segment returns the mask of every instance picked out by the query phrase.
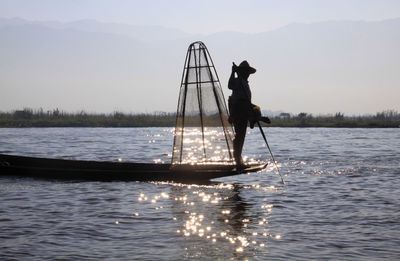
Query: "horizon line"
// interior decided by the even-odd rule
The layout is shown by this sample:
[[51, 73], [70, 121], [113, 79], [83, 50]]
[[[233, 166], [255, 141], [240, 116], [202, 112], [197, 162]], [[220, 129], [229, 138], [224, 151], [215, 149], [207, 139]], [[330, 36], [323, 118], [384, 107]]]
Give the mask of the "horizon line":
[[[35, 114], [40, 113], [52, 113], [58, 111], [59, 113], [72, 114], [103, 115], [110, 115], [119, 113], [125, 115], [139, 115], [144, 114], [148, 115], [167, 114], [176, 114], [176, 111], [167, 111], [157, 110], [149, 112], [149, 111], [142, 112], [138, 111], [132, 111], [128, 112], [121, 110], [116, 109], [110, 112], [90, 111], [83, 109], [72, 111], [65, 110], [57, 108], [50, 109], [38, 108], [32, 108], [26, 107], [22, 109], [4, 110], [0, 110], [0, 114], [8, 114], [25, 111], [29, 111]], [[321, 112], [315, 113], [310, 112], [302, 111], [298, 113], [289, 112], [282, 110], [262, 110], [262, 112], [268, 116], [268, 113], [276, 115], [282, 114], [290, 114], [291, 116], [295, 116], [304, 113], [307, 115], [319, 117], [320, 116], [328, 116], [337, 114], [341, 114], [347, 116], [353, 117], [354, 116], [369, 116], [387, 112], [392, 112], [396, 114], [400, 114], [398, 110], [394, 109], [387, 109], [369, 113], [366, 112], [362, 113], [351, 113], [339, 111], [334, 112], [322, 113]]]

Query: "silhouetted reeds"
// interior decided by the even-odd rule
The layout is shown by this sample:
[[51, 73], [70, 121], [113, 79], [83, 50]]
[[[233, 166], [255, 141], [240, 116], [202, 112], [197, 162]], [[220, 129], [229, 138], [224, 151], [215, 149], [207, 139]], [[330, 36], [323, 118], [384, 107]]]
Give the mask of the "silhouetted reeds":
[[282, 113], [278, 116], [273, 117], [272, 120], [271, 127], [323, 127], [346, 128], [396, 128], [400, 127], [400, 115], [397, 111], [391, 110], [379, 112], [374, 115], [345, 116], [343, 113], [337, 113], [333, 115], [321, 115], [315, 116], [303, 112], [296, 115], [292, 115], [287, 113]]
[[[26, 109], [9, 112], [0, 112], [0, 127], [175, 127], [175, 113], [160, 112], [152, 113], [130, 113], [114, 112], [109, 114], [99, 113], [87, 113], [83, 111], [75, 113], [64, 112], [57, 109], [50, 111], [36, 110], [25, 108]], [[321, 115], [315, 116], [311, 114], [301, 113], [294, 115], [287, 113], [282, 113], [279, 115], [271, 118], [272, 123], [267, 126], [274, 127], [334, 127], [357, 128], [396, 128], [400, 127], [400, 115], [397, 111], [391, 110], [379, 112], [374, 115], [350, 116], [346, 116], [342, 113], [337, 113], [333, 115]]]
[[175, 125], [175, 114], [162, 112], [156, 113], [141, 113], [129, 114], [118, 112], [108, 114], [92, 113], [87, 113], [83, 111], [76, 113], [70, 113], [57, 110], [44, 112], [40, 110], [35, 111], [31, 109], [24, 109], [11, 112], [0, 112], [0, 127], [170, 127]]

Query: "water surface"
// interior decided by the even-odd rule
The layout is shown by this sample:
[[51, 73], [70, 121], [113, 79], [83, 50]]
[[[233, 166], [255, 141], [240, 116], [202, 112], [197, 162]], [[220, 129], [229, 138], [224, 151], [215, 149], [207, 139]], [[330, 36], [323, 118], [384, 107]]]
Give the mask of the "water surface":
[[[165, 183], [52, 181], [14, 177], [0, 177], [0, 259], [37, 260], [49, 259], [110, 260], [231, 260], [326, 260], [398, 260], [400, 256], [400, 181], [400, 129], [376, 129], [272, 128], [265, 131], [287, 185], [283, 187], [273, 165], [261, 172], [216, 180], [209, 185], [189, 185]], [[57, 158], [145, 162], [167, 162], [171, 160], [172, 128], [33, 128], [29, 129], [0, 129], [0, 153]], [[250, 158], [269, 160], [266, 148], [257, 129], [248, 133], [244, 153]]]

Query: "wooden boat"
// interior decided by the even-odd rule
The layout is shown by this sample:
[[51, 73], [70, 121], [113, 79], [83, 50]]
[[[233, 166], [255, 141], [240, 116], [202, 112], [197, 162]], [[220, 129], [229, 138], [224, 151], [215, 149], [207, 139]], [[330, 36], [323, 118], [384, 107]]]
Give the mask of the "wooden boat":
[[26, 177], [33, 177], [51, 179], [74, 180], [113, 181], [168, 181], [191, 182], [205, 181], [217, 178], [259, 171], [265, 168], [267, 164], [256, 164], [248, 165], [242, 169], [238, 169], [233, 165], [217, 165], [219, 164], [201, 166], [197, 165], [190, 165], [180, 166], [177, 169], [171, 168], [171, 164], [136, 163], [122, 162], [85, 161], [77, 160], [72, 160], [41, 158], [0, 154], [0, 171], [1, 175], [16, 175]]
[[188, 48], [181, 82], [177, 112], [171, 163], [165, 164], [114, 162], [88, 161], [40, 158], [6, 155], [0, 155], [0, 174], [40, 177], [44, 178], [59, 179], [98, 180], [106, 181], [117, 180], [156, 181], [183, 181], [187, 182], [206, 181], [211, 179], [259, 171], [266, 167], [266, 164], [249, 164], [239, 169], [235, 166], [232, 153], [234, 132], [232, 126], [229, 122], [229, 117], [220, 82], [209, 52], [202, 42], [194, 42]]

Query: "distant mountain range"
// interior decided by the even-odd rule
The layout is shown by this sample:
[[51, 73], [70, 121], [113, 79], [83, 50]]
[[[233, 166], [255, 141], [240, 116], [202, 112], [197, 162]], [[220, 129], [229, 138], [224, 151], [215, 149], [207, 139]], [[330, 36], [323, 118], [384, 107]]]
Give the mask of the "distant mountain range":
[[18, 18], [6, 19], [0, 19], [0, 27], [13, 26], [40, 26], [58, 30], [73, 30], [85, 32], [100, 33], [106, 33], [130, 37], [147, 42], [171, 40], [181, 39], [189, 36], [188, 34], [176, 29], [171, 29], [159, 26], [138, 26], [114, 23], [105, 23], [92, 20], [80, 20], [67, 23], [63, 23], [56, 21], [30, 21]]
[[307, 24], [292, 24], [273, 31], [254, 34], [231, 32], [222, 32], [209, 35], [194, 35], [175, 29], [153, 26], [138, 26], [83, 20], [69, 23], [36, 21], [30, 21], [16, 18], [0, 20], [0, 110], [10, 110], [25, 107], [52, 109], [58, 107], [63, 110], [76, 111], [83, 109], [90, 112], [109, 112], [115, 110], [130, 112], [175, 111], [182, 70], [187, 47], [192, 41], [201, 40], [207, 45], [217, 68], [226, 97], [230, 94], [226, 86], [232, 62], [240, 62], [244, 59], [259, 70], [250, 79], [254, 101], [264, 109], [293, 112], [332, 113], [339, 111], [347, 113], [372, 113], [386, 109], [400, 110], [398, 99], [400, 95], [400, 19], [373, 22], [351, 21], [335, 21]]

